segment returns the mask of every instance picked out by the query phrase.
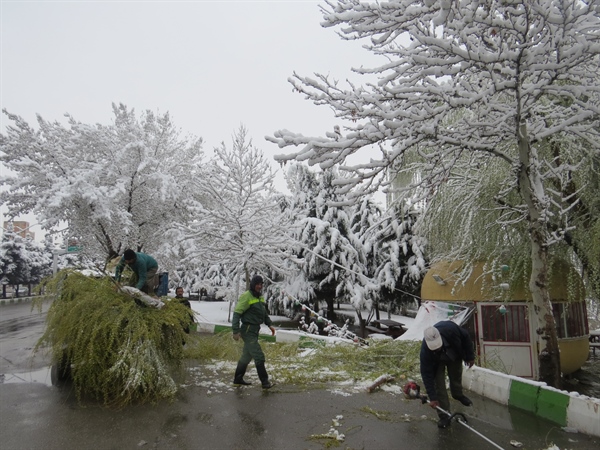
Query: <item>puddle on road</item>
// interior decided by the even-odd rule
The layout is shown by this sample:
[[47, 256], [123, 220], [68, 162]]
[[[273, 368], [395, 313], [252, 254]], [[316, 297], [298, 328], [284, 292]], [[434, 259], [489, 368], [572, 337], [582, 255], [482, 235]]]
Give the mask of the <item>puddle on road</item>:
[[51, 377], [51, 367], [47, 367], [35, 371], [12, 374], [8, 373], [0, 375], [0, 383], [6, 384], [13, 383], [39, 383], [44, 384], [48, 386], [52, 386]]

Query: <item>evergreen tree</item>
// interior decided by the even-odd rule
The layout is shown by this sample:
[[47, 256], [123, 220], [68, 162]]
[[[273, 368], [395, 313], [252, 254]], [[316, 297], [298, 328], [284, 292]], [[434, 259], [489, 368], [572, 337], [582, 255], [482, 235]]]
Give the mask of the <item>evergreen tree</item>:
[[380, 286], [380, 295], [382, 300], [390, 306], [395, 303], [405, 305], [414, 303], [415, 298], [420, 298], [419, 286], [426, 271], [426, 264], [425, 253], [426, 239], [415, 233], [415, 224], [418, 212], [401, 208], [397, 202], [388, 211], [376, 230], [373, 240], [378, 249], [375, 276]]
[[304, 262], [298, 279], [308, 294], [301, 298], [305, 301], [311, 299], [315, 310], [319, 310], [320, 300], [327, 303], [327, 316], [331, 321], [334, 317], [334, 303], [337, 297], [349, 302], [353, 300], [360, 309], [362, 298], [356, 288], [357, 276], [362, 273], [364, 258], [361, 244], [356, 235], [352, 232], [350, 220], [350, 208], [342, 205], [344, 198], [337, 193], [334, 184], [338, 177], [337, 170], [331, 169], [314, 175], [307, 169], [295, 166], [288, 178], [288, 185], [292, 193], [292, 209], [298, 220], [293, 232], [298, 244], [296, 256]]

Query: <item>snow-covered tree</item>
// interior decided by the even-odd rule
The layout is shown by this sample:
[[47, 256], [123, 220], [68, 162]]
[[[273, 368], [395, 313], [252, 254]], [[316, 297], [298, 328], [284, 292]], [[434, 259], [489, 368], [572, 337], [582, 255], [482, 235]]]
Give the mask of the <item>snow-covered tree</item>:
[[[288, 189], [291, 194], [283, 205], [282, 210], [288, 221], [292, 226], [288, 232], [290, 236], [289, 245], [290, 250], [302, 261], [306, 252], [300, 239], [300, 235], [302, 228], [302, 221], [308, 217], [316, 217], [316, 205], [313, 200], [319, 188], [319, 184], [316, 174], [300, 163], [292, 163], [285, 173], [285, 177]], [[287, 260], [287, 268], [295, 274], [289, 277], [285, 277], [281, 284], [281, 288], [294, 301], [286, 307], [293, 308], [295, 300], [304, 304], [309, 304], [310, 300], [315, 298], [314, 285], [309, 281], [305, 263], [299, 267]]]
[[568, 212], [573, 225], [572, 230], [565, 232], [565, 241], [573, 250], [581, 264], [587, 282], [588, 298], [588, 315], [590, 319], [595, 318], [596, 324], [600, 324], [600, 198], [598, 194], [600, 190], [600, 154], [596, 153], [579, 164], [574, 164], [575, 169], [571, 173], [567, 183], [563, 184], [563, 188], [573, 206]]
[[[499, 203], [509, 194], [516, 194], [516, 203], [506, 202], [513, 214], [511, 224], [525, 222], [527, 231], [530, 265], [529, 286], [537, 318], [535, 325], [539, 347], [539, 378], [554, 387], [560, 384], [560, 366], [557, 336], [548, 290], [549, 247], [564, 238], [571, 225], [566, 222], [566, 211], [573, 206], [560, 190], [555, 189], [577, 165], [571, 161], [585, 161], [600, 148], [600, 110], [598, 74], [600, 47], [600, 2], [596, 0], [460, 0], [453, 2], [439, 0], [400, 0], [396, 2], [329, 1], [323, 7], [324, 27], [340, 27], [340, 35], [346, 39], [368, 39], [367, 49], [386, 58], [380, 67], [354, 69], [359, 73], [377, 76], [379, 82], [345, 88], [327, 76], [305, 77], [295, 74], [291, 81], [295, 88], [317, 104], [331, 106], [339, 118], [348, 119], [348, 125], [341, 136], [312, 138], [282, 130], [269, 139], [281, 146], [302, 146], [298, 152], [279, 156], [279, 160], [301, 159], [324, 167], [347, 164], [347, 157], [367, 147], [370, 152], [371, 162], [343, 166], [354, 175], [338, 182], [348, 190], [357, 185], [356, 196], [390, 182], [382, 175], [393, 165], [411, 173], [419, 172], [419, 184], [425, 193], [433, 196], [459, 164], [487, 164], [496, 159], [508, 168], [509, 177], [502, 181], [497, 191]], [[560, 160], [549, 151], [556, 145], [569, 149], [574, 157], [568, 161]], [[548, 226], [553, 213], [563, 218], [558, 228]], [[380, 149], [380, 158], [376, 157], [374, 149]]]
[[231, 149], [223, 143], [215, 151], [215, 156], [208, 166], [206, 176], [194, 180], [195, 200], [189, 205], [192, 221], [178, 224], [178, 229], [174, 234], [185, 250], [185, 260], [197, 261], [205, 267], [208, 274], [209, 268], [220, 267], [216, 273], [213, 269], [211, 276], [224, 270], [229, 276], [229, 282], [240, 281], [242, 286], [248, 287], [251, 275], [272, 270], [283, 270], [289, 239], [286, 235], [286, 228], [277, 200], [274, 185], [274, 174], [268, 161], [260, 150], [253, 145], [245, 127], [241, 126], [233, 135]]
[[163, 240], [165, 232], [185, 211], [182, 207], [192, 179], [197, 177], [202, 158], [201, 146], [202, 140], [193, 136], [182, 138], [167, 113], [159, 115], [147, 110], [138, 120], [134, 111], [121, 104], [113, 105], [114, 123], [108, 126], [83, 124], [67, 114], [68, 125], [47, 121], [38, 116], [37, 130], [19, 117], [4, 111], [12, 123], [0, 137], [0, 161], [15, 174], [1, 180], [9, 188], [0, 195], [9, 208], [9, 215], [28, 213], [34, 213], [47, 229], [66, 223], [65, 237], [76, 237], [86, 253], [100, 261], [115, 257], [128, 247], [154, 253]]
[[298, 258], [302, 260], [301, 273], [297, 273], [293, 280], [288, 282], [285, 291], [297, 296], [302, 302], [314, 301], [314, 309], [318, 310], [320, 301], [326, 301], [328, 318], [333, 320], [335, 299], [340, 298], [352, 303], [357, 310], [363, 309], [365, 302], [364, 290], [357, 281], [365, 270], [363, 249], [362, 244], [352, 229], [351, 218], [351, 208], [343, 205], [345, 198], [336, 193], [334, 184], [338, 176], [337, 170], [333, 169], [315, 173], [300, 165], [293, 165], [287, 175], [288, 187], [292, 194], [289, 212], [293, 218], [295, 225], [290, 231], [293, 237], [294, 251]]
[[[364, 326], [368, 324], [373, 317], [380, 319], [380, 308], [386, 301], [381, 294], [382, 285], [375, 280], [375, 275], [379, 257], [379, 244], [373, 238], [381, 220], [382, 214], [382, 207], [375, 202], [372, 197], [366, 196], [350, 209], [351, 213], [350, 218], [352, 232], [361, 246], [362, 262], [360, 276], [356, 277], [352, 286], [353, 298], [352, 302], [356, 311], [360, 328], [364, 333]], [[363, 317], [363, 311], [367, 311], [367, 316]]]
[[371, 246], [376, 248], [375, 262], [376, 260], [375, 276], [380, 287], [380, 299], [384, 302], [389, 304], [406, 305], [414, 302], [415, 298], [419, 298], [419, 287], [426, 270], [425, 250], [426, 239], [415, 232], [415, 225], [420, 214], [415, 210], [402, 208], [396, 202], [386, 213], [373, 232], [373, 236], [369, 241]]
[[[19, 285], [26, 284], [30, 286], [38, 283], [51, 272], [51, 255], [46, 250], [43, 245], [31, 239], [22, 237], [18, 234], [8, 230], [4, 230], [0, 244], [0, 278], [5, 279], [8, 285], [12, 285], [18, 296]], [[5, 290], [3, 286], [3, 297], [5, 294]]]
[[305, 257], [311, 271], [319, 280], [317, 297], [327, 300], [328, 314], [333, 314], [334, 298], [338, 297], [351, 302], [355, 310], [359, 311], [365, 307], [369, 300], [364, 296], [365, 291], [359, 289], [359, 279], [365, 275], [365, 259], [362, 242], [352, 229], [351, 216], [352, 212], [350, 207], [339, 205], [345, 202], [335, 190], [335, 181], [339, 178], [337, 170], [332, 168], [325, 171], [320, 176], [321, 188], [316, 199], [316, 218], [307, 218], [302, 233], [304, 244], [313, 251]]

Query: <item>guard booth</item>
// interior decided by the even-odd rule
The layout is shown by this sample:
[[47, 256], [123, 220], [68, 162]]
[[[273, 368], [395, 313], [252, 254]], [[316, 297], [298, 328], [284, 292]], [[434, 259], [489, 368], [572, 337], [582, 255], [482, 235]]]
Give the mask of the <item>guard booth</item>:
[[[508, 283], [506, 274], [484, 272], [484, 263], [475, 264], [469, 277], [462, 283], [457, 278], [462, 266], [460, 262], [440, 262], [433, 265], [424, 278], [421, 293], [422, 301], [437, 301], [464, 304], [475, 309], [466, 326], [473, 335], [482, 366], [509, 374], [538, 380], [538, 356], [539, 346], [536, 337], [531, 295], [523, 282], [513, 286]], [[560, 352], [561, 372], [569, 375], [582, 367], [589, 355], [589, 333], [584, 288], [580, 277], [573, 268], [565, 264], [554, 269], [549, 288], [554, 317], [556, 322]]]

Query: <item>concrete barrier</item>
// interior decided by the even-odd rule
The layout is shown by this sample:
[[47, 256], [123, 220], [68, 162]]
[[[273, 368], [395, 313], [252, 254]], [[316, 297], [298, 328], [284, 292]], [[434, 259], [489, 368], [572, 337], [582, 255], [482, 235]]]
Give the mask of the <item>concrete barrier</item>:
[[566, 421], [568, 427], [576, 429], [590, 435], [596, 436], [600, 436], [600, 399], [598, 399], [571, 393], [570, 396], [570, 400], [567, 408]]
[[510, 395], [510, 391], [511, 381], [513, 377], [495, 372], [490, 370], [474, 366], [471, 368], [463, 371], [463, 386], [469, 390], [478, 393], [478, 394], [507, 406]]
[[[339, 343], [354, 344], [353, 342], [335, 337], [326, 336], [304, 333], [300, 331], [277, 329], [275, 336], [272, 336], [270, 330], [264, 326], [262, 326], [259, 335], [259, 339], [271, 342], [301, 342], [310, 346], [309, 342], [323, 344], [332, 343], [330, 344]], [[211, 333], [232, 332], [232, 328], [231, 325], [221, 324], [216, 324], [204, 322], [197, 322], [197, 332], [202, 333]]]
[[474, 366], [470, 369], [464, 370], [462, 382], [464, 388], [502, 404], [529, 412], [557, 424], [562, 427], [567, 427], [592, 436], [600, 436], [600, 399], [583, 396], [577, 393], [571, 393], [550, 387], [544, 383], [495, 372], [490, 370]]

